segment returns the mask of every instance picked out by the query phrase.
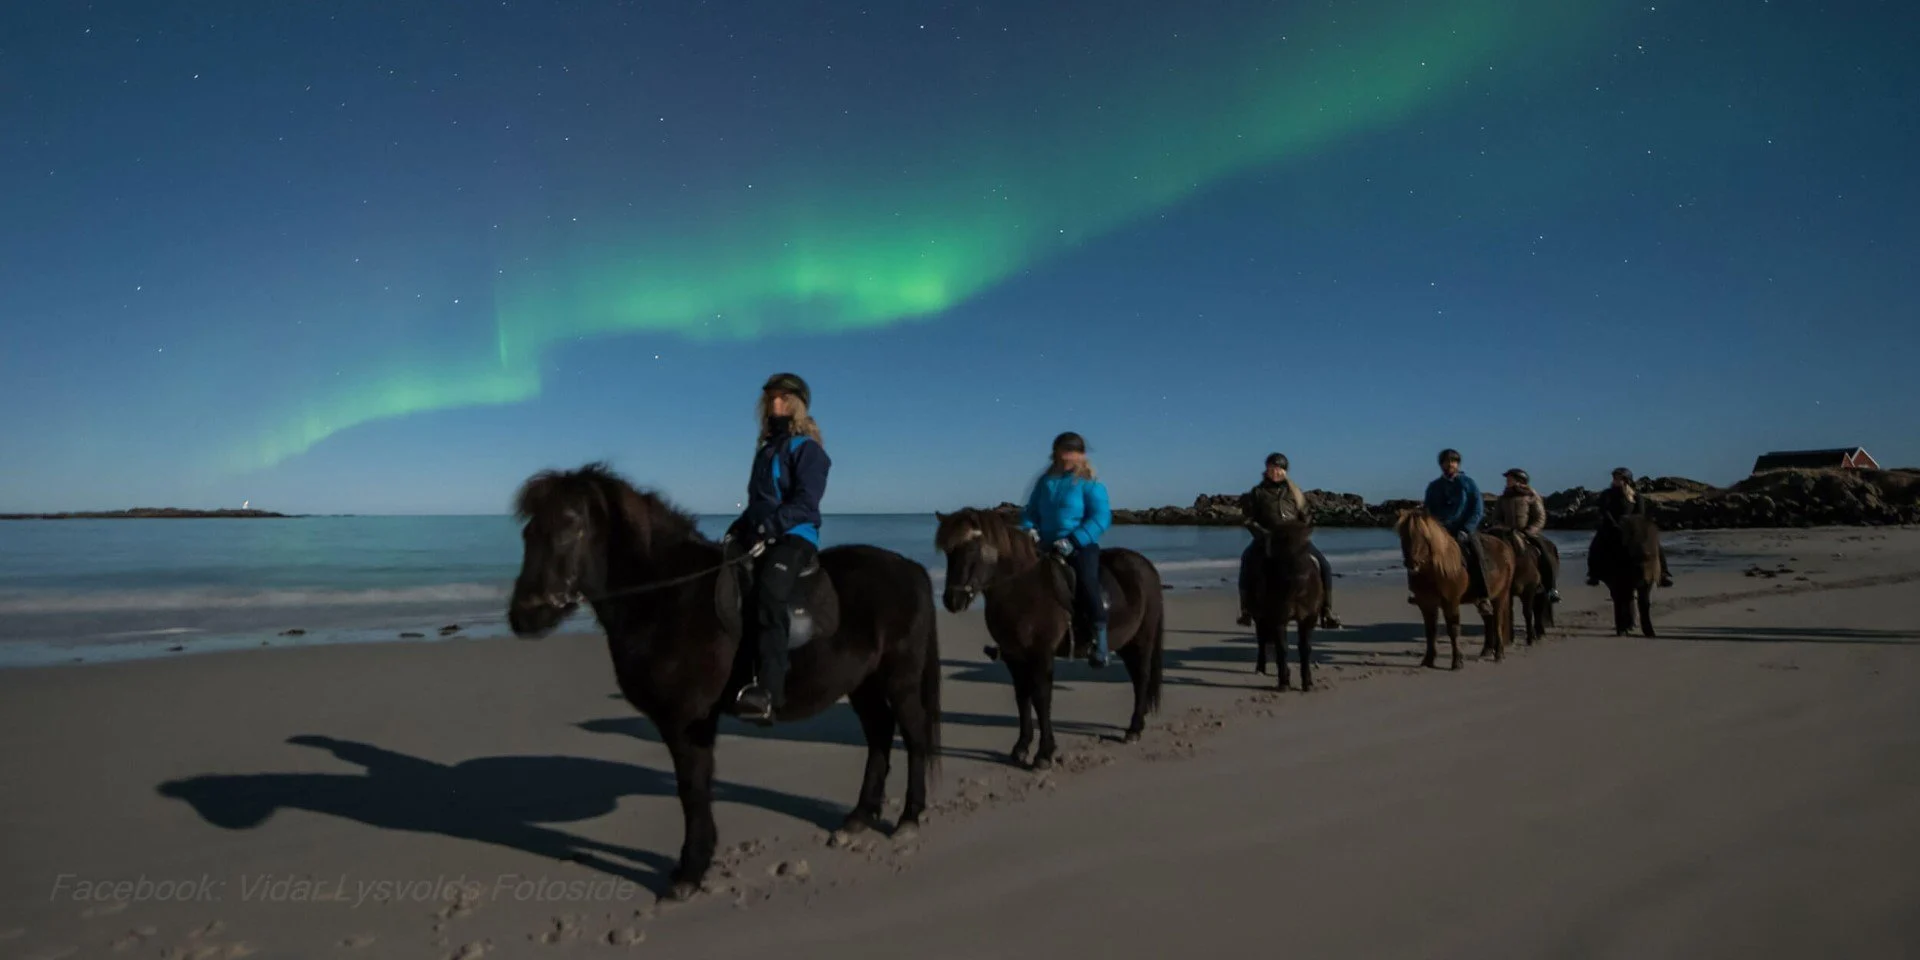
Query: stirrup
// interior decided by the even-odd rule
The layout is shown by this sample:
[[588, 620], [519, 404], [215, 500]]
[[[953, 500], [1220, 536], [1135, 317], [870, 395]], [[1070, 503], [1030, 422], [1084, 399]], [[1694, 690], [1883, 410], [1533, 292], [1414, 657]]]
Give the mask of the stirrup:
[[743, 687], [734, 697], [733, 712], [738, 719], [764, 726], [771, 726], [774, 722], [775, 710], [770, 692], [755, 683]]

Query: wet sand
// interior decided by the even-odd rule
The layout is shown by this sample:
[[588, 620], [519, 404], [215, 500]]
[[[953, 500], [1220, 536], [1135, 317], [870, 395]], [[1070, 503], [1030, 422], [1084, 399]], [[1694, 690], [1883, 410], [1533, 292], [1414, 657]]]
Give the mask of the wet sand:
[[1906, 529], [1710, 533], [1655, 606], [1660, 639], [1612, 637], [1601, 591], [1568, 580], [1559, 633], [1499, 664], [1479, 661], [1476, 622], [1462, 672], [1417, 670], [1420, 627], [1396, 576], [1343, 579], [1337, 588], [1350, 629], [1320, 635], [1317, 693], [1270, 693], [1225, 593], [1172, 593], [1166, 704], [1139, 745], [1117, 743], [1130, 700], [1123, 672], [1063, 663], [1054, 705], [1066, 757], [1044, 776], [1006, 766], [1015, 714], [1003, 667], [984, 660], [979, 614], [942, 617], [947, 751], [934, 811], [919, 841], [829, 848], [826, 835], [853, 799], [865, 750], [848, 708], [766, 732], [728, 722], [722, 733], [718, 817], [726, 859], [711, 892], [685, 905], [654, 904], [681, 838], [671, 767], [647, 724], [617, 697], [600, 638], [457, 641], [258, 651], [121, 664], [0, 671], [0, 955], [391, 957], [614, 955], [793, 957], [1173, 956], [1175, 950], [1305, 950], [1309, 956], [1912, 956], [1920, 942], [1920, 665], [1920, 533]]

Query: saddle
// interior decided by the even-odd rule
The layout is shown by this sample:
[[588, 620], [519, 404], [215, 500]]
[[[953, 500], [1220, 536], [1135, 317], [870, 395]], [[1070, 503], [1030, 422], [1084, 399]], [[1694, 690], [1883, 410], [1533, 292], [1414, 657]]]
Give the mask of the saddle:
[[[1077, 576], [1074, 569], [1065, 558], [1055, 554], [1048, 554], [1044, 560], [1058, 576], [1053, 580], [1055, 598], [1069, 610], [1074, 612], [1070, 654], [1065, 643], [1057, 655], [1079, 658], [1083, 657], [1091, 650], [1092, 638], [1087, 636], [1088, 628], [1082, 624], [1075, 608], [1074, 598], [1077, 591]], [[1099, 593], [1101, 609], [1110, 615], [1112, 608], [1111, 595], [1104, 578]]]
[[[789, 627], [787, 648], [793, 650], [805, 646], [814, 638], [833, 635], [839, 627], [839, 608], [838, 597], [830, 576], [822, 569], [817, 555], [799, 575], [795, 596], [788, 604]], [[724, 632], [738, 642], [745, 640], [752, 615], [747, 608], [752, 593], [753, 563], [735, 563], [716, 578], [715, 593], [716, 614]], [[741, 553], [738, 544], [728, 544], [726, 558], [730, 562]]]

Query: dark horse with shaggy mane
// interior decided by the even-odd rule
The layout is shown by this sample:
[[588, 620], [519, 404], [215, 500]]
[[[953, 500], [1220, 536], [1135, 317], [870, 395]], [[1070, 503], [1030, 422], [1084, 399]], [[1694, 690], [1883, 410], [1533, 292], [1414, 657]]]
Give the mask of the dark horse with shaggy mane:
[[1290, 681], [1285, 642], [1289, 620], [1297, 623], [1302, 692], [1313, 690], [1311, 638], [1323, 608], [1323, 585], [1309, 546], [1312, 530], [1310, 524], [1287, 524], [1269, 531], [1256, 558], [1250, 585], [1249, 610], [1255, 622], [1257, 651], [1256, 673], [1266, 674], [1268, 647], [1274, 648], [1279, 690], [1289, 689]]
[[[734, 669], [740, 640], [716, 597], [718, 575], [727, 563], [722, 547], [699, 534], [694, 520], [651, 493], [641, 492], [598, 463], [575, 471], [538, 473], [523, 486], [516, 499], [516, 514], [525, 522], [523, 563], [509, 603], [509, 624], [518, 637], [543, 637], [586, 601], [604, 629], [621, 694], [656, 725], [673, 760], [685, 822], [685, 840], [674, 872], [674, 897], [693, 894], [711, 866], [718, 838], [712, 811], [715, 742], [723, 703], [738, 684]], [[897, 727], [908, 755], [908, 788], [894, 836], [916, 832], [925, 804], [929, 769], [938, 767], [940, 725], [940, 672], [931, 584], [926, 568], [899, 554], [870, 546], [839, 546], [820, 551], [819, 564], [838, 589], [838, 629], [793, 650], [782, 722], [820, 713], [845, 695], [858, 716], [869, 746], [860, 797], [841, 829], [856, 833], [880, 824], [890, 755]]]
[[1651, 620], [1651, 593], [1662, 572], [1660, 531], [1652, 519], [1644, 515], [1628, 515], [1617, 524], [1604, 524], [1594, 538], [1592, 545], [1592, 568], [1610, 592], [1613, 605], [1616, 635], [1625, 636], [1634, 629], [1636, 605], [1641, 629], [1645, 637], [1657, 636]]
[[[948, 565], [944, 604], [951, 613], [965, 610], [976, 596], [985, 596], [985, 619], [999, 659], [1006, 662], [1013, 680], [1021, 730], [1011, 753], [1014, 763], [1023, 763], [1033, 740], [1035, 713], [1038, 717], [1040, 741], [1031, 763], [1036, 770], [1050, 767], [1057, 749], [1050, 717], [1055, 655], [1072, 650], [1072, 590], [1067, 565], [1056, 558], [1041, 560], [1032, 539], [995, 511], [967, 507], [952, 514], [937, 514], [936, 548], [946, 555]], [[1124, 740], [1137, 741], [1144, 729], [1145, 715], [1158, 709], [1163, 676], [1164, 618], [1162, 587], [1156, 568], [1139, 552], [1108, 547], [1100, 553], [1102, 587], [1109, 605], [1109, 643], [1130, 674], [1134, 690], [1134, 708]]]

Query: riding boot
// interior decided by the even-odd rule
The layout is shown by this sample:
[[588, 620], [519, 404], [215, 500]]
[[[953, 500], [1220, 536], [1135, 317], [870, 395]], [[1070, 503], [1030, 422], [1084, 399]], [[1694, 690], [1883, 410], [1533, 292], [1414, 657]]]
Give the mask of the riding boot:
[[1538, 567], [1542, 586], [1550, 602], [1556, 603], [1560, 601], [1557, 585], [1556, 571], [1538, 537], [1529, 536], [1529, 551]]
[[1663, 547], [1660, 551], [1660, 578], [1658, 582], [1660, 587], [1665, 588], [1671, 588], [1673, 585], [1673, 580]]
[[1487, 599], [1488, 592], [1481, 547], [1478, 535], [1472, 531], [1456, 537], [1462, 548], [1469, 576], [1469, 583], [1466, 595], [1462, 597], [1462, 603], [1472, 603]]
[[1104, 622], [1096, 627], [1093, 647], [1088, 657], [1088, 664], [1095, 668], [1102, 668], [1108, 665], [1110, 658], [1108, 627]]

